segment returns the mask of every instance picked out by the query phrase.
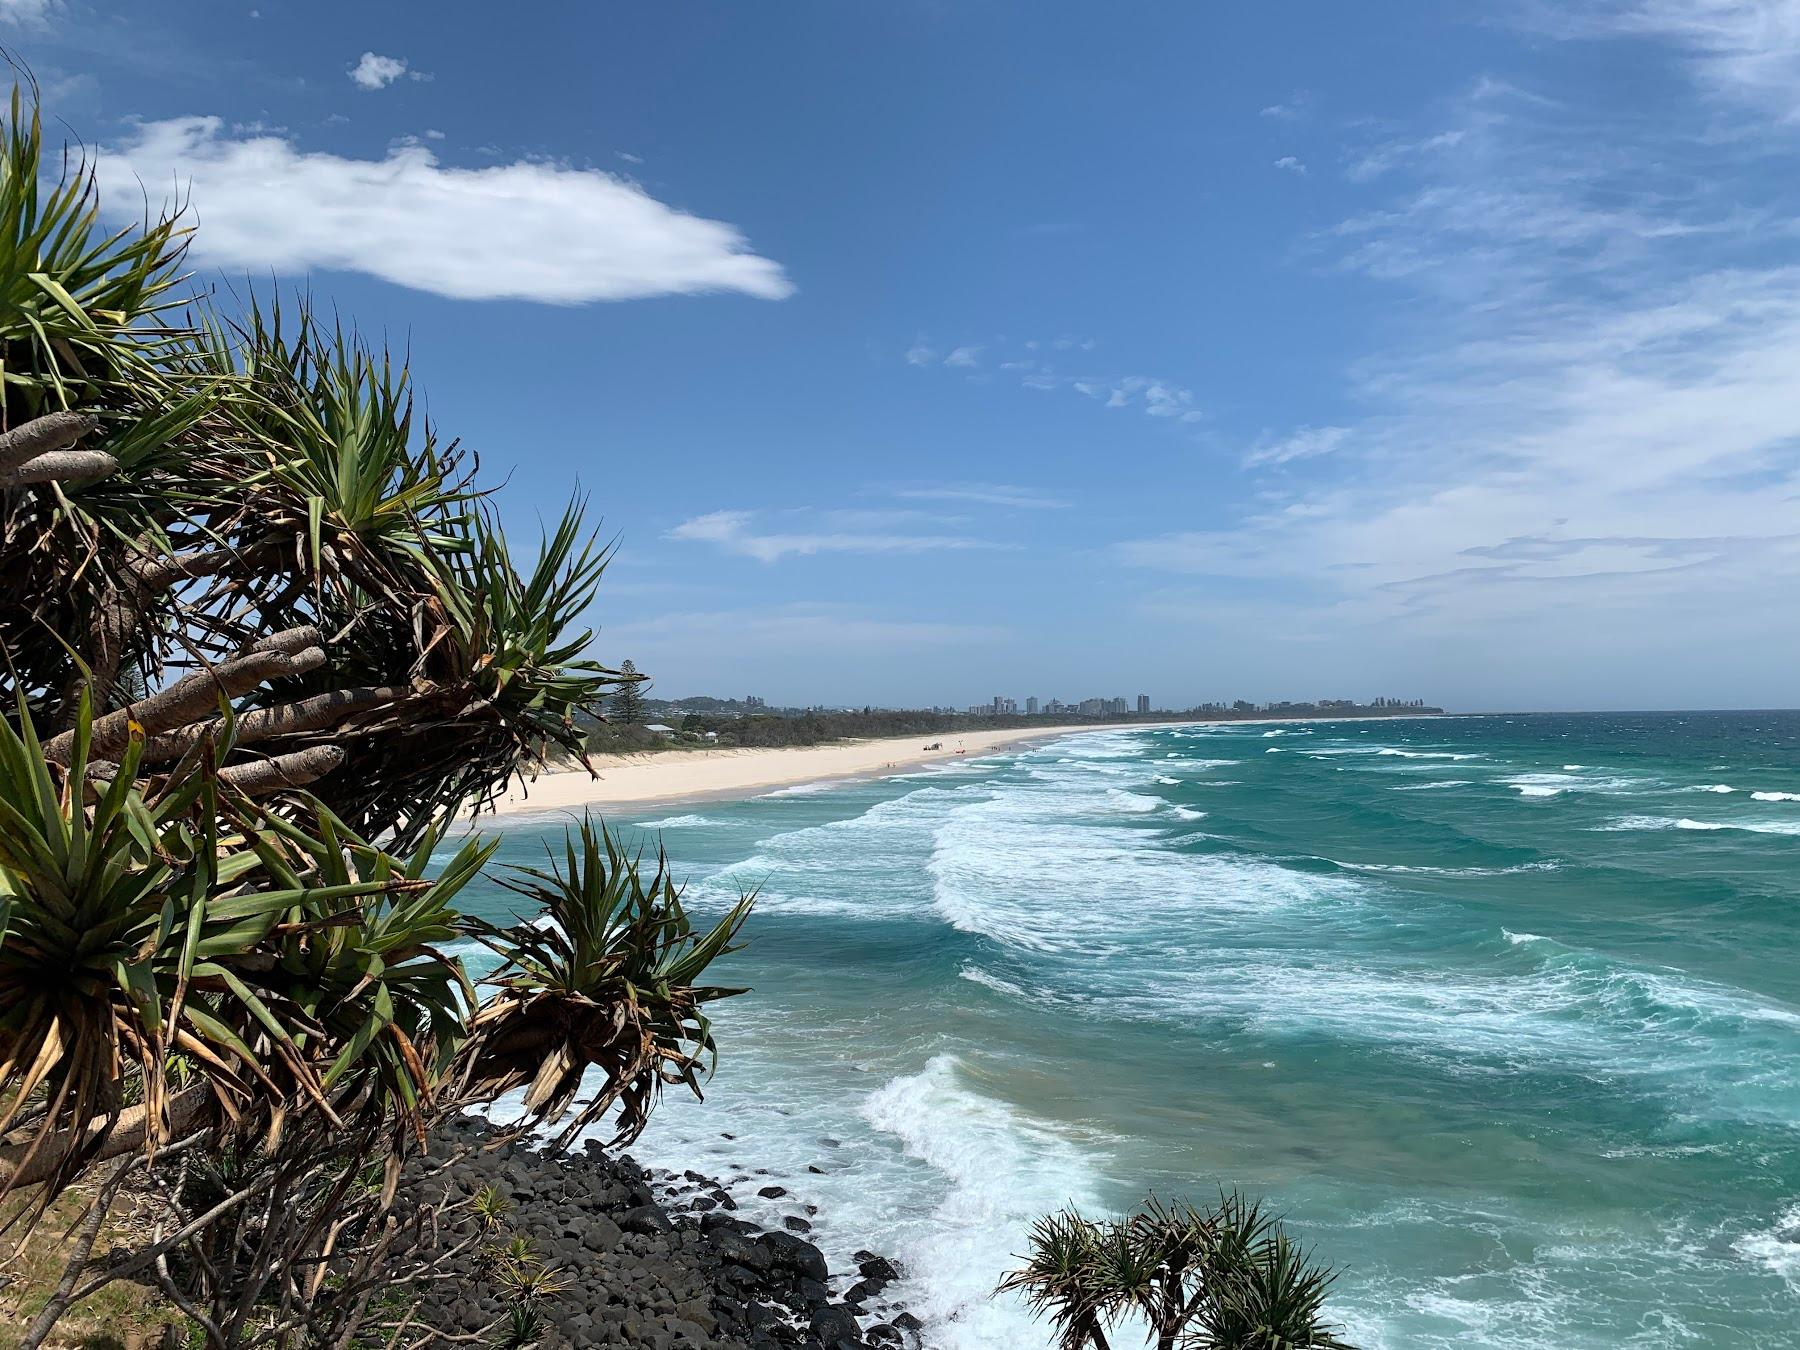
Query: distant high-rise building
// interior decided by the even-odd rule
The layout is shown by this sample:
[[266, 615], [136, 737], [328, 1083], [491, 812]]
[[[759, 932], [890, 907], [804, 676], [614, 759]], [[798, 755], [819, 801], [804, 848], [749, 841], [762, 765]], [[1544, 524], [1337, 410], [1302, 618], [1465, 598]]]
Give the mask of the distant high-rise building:
[[1150, 700], [1148, 694], [1139, 694], [1136, 701], [1137, 707], [1137, 712], [1141, 715], [1150, 713]]
[[1039, 699], [1036, 697], [1028, 697], [1026, 701], [1026, 709], [1027, 715], [1036, 715], [1039, 711]]

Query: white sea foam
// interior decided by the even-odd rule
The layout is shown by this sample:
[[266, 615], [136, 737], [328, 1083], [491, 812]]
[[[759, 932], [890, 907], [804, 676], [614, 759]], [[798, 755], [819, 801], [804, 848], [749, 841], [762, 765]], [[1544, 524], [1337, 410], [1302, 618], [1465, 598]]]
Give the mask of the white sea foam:
[[1182, 780], [1166, 776], [1160, 775], [1155, 778], [1155, 782], [1160, 785], [1171, 786], [1179, 785]]
[[1705, 792], [1719, 794], [1729, 794], [1738, 790], [1734, 787], [1724, 784], [1706, 784], [1693, 786], [1689, 791]]
[[1478, 753], [1465, 753], [1434, 751], [1414, 751], [1384, 747], [1376, 751], [1379, 756], [1400, 757], [1411, 759], [1447, 759], [1455, 761], [1471, 760], [1484, 757]]
[[1192, 821], [1204, 818], [1208, 813], [1204, 811], [1178, 805], [1173, 808], [1172, 813], [1177, 819], [1184, 821]]
[[636, 828], [647, 830], [661, 830], [704, 827], [716, 824], [713, 820], [705, 816], [694, 814], [683, 814], [650, 821], [636, 822]]
[[1120, 950], [1130, 938], [1108, 906], [1097, 904], [1092, 879], [1106, 876], [1110, 890], [1132, 895], [1136, 915], [1163, 915], [1169, 923], [1189, 925], [1208, 913], [1273, 912], [1284, 907], [1353, 898], [1357, 884], [1346, 878], [1300, 874], [1272, 863], [1221, 854], [1198, 856], [1178, 852], [1184, 838], [1159, 838], [1116, 822], [1117, 816], [1166, 811], [1179, 821], [1198, 818], [1155, 797], [1118, 788], [1092, 775], [1090, 765], [1045, 766], [1027, 782], [1008, 784], [935, 813], [931, 826], [932, 845], [927, 866], [935, 911], [955, 928], [1014, 948], [1038, 952], [1078, 952], [1089, 958]]
[[1417, 791], [1440, 790], [1471, 785], [1471, 780], [1440, 780], [1421, 784], [1409, 784], [1394, 786], [1387, 790], [1393, 791]]
[[823, 780], [817, 782], [805, 783], [777, 789], [760, 795], [765, 798], [785, 798], [810, 796], [831, 791], [849, 785], [850, 780]]
[[1166, 805], [1161, 799], [1116, 788], [1107, 788], [1106, 799], [1112, 809], [1130, 814], [1142, 814], [1160, 810]]
[[1733, 1245], [1733, 1250], [1783, 1278], [1791, 1286], [1800, 1292], [1800, 1203], [1794, 1203], [1779, 1216], [1771, 1228], [1741, 1237]]
[[1800, 821], [1757, 821], [1753, 820], [1705, 821], [1689, 818], [1674, 818], [1643, 815], [1630, 815], [1617, 818], [1599, 829], [1611, 831], [1651, 831], [1672, 829], [1705, 832], [1730, 831], [1783, 836], [1800, 836]]
[[1556, 796], [1566, 792], [1575, 792], [1611, 795], [1631, 792], [1640, 786], [1642, 780], [1618, 776], [1603, 778], [1591, 778], [1568, 772], [1534, 772], [1515, 775], [1503, 780], [1506, 785], [1514, 788], [1521, 796], [1539, 798]]
[[896, 1252], [909, 1276], [903, 1289], [908, 1305], [928, 1322], [931, 1343], [952, 1350], [1036, 1350], [1044, 1344], [1044, 1333], [1015, 1298], [995, 1298], [992, 1292], [1035, 1218], [1068, 1204], [1097, 1208], [1096, 1157], [1076, 1143], [971, 1085], [971, 1074], [956, 1056], [944, 1054], [932, 1058], [921, 1072], [893, 1079], [863, 1102], [862, 1115], [873, 1128], [895, 1138], [907, 1155], [924, 1163], [936, 1175], [929, 1221]]
[[1413, 874], [1439, 876], [1487, 877], [1555, 870], [1559, 865], [1551, 859], [1507, 866], [1491, 867], [1472, 866], [1464, 867], [1418, 864], [1352, 863], [1327, 859], [1340, 867], [1350, 870], [1373, 873]]
[[977, 965], [965, 963], [958, 971], [959, 978], [981, 985], [1011, 998], [1023, 1001], [1032, 1001], [1033, 995], [1023, 987], [1015, 983], [1004, 979]]
[[1800, 793], [1776, 791], [1755, 791], [1751, 795], [1754, 800], [1769, 802], [1800, 802]]

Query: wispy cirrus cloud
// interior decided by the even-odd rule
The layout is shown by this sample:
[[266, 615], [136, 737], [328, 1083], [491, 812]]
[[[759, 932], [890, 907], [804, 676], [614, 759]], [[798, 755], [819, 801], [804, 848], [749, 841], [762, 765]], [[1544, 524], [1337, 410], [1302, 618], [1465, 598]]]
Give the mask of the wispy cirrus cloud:
[[1610, 38], [1636, 36], [1664, 39], [1680, 50], [1701, 82], [1713, 94], [1756, 106], [1789, 123], [1800, 122], [1800, 0], [1601, 0], [1584, 6], [1534, 8], [1530, 12], [1536, 24], [1564, 37]]
[[1710, 96], [1732, 83], [1742, 95], [1730, 158], [1700, 144], [1683, 118], [1623, 120], [1580, 90], [1532, 91], [1491, 79], [1476, 85], [1442, 123], [1363, 152], [1350, 176], [1388, 191], [1387, 199], [1314, 241], [1326, 260], [1387, 284], [1408, 302], [1386, 339], [1347, 370], [1346, 391], [1366, 415], [1266, 436], [1245, 457], [1245, 467], [1291, 470], [1224, 511], [1218, 525], [1124, 540], [1112, 553], [1127, 565], [1175, 575], [1231, 579], [1315, 634], [1375, 625], [1395, 645], [1459, 634], [1491, 664], [1496, 633], [1532, 631], [1534, 652], [1575, 653], [1621, 673], [1679, 629], [1688, 641], [1729, 643], [1764, 663], [1800, 658], [1800, 640], [1763, 622], [1800, 580], [1800, 408], [1790, 394], [1800, 355], [1800, 269], [1769, 243], [1800, 237], [1800, 198], [1772, 193], [1746, 207], [1735, 167], [1791, 145], [1783, 109], [1756, 97], [1767, 71], [1786, 62], [1794, 6], [1696, 2], [1605, 7], [1611, 33], [1652, 32], [1679, 42]]
[[218, 266], [292, 276], [323, 268], [367, 273], [392, 283], [457, 299], [521, 299], [557, 305], [675, 294], [734, 292], [764, 299], [783, 299], [795, 289], [779, 264], [754, 253], [736, 227], [667, 206], [629, 179], [596, 170], [528, 160], [473, 169], [446, 166], [422, 144], [399, 144], [379, 160], [306, 151], [286, 136], [231, 129], [219, 117], [187, 117], [144, 123], [98, 155], [98, 172], [109, 208], [138, 215], [145, 186], [186, 194], [207, 225], [196, 241], [200, 259]]
[[1190, 389], [1150, 376], [1130, 375], [1109, 380], [1074, 379], [1069, 383], [1076, 391], [1111, 408], [1136, 408], [1150, 416], [1190, 423], [1203, 420], [1205, 415], [1194, 406], [1195, 396]]
[[1312, 98], [1308, 93], [1301, 92], [1285, 100], [1264, 106], [1259, 111], [1259, 117], [1286, 122], [1299, 121], [1306, 117], [1311, 110]]
[[1245, 467], [1288, 464], [1329, 454], [1341, 448], [1353, 435], [1349, 428], [1338, 426], [1302, 427], [1285, 436], [1264, 439], [1244, 457]]
[[55, 0], [0, 0], [0, 22], [28, 29], [42, 29], [48, 27], [50, 18], [58, 7]]
[[1024, 388], [1043, 391], [1072, 391], [1114, 409], [1134, 408], [1150, 416], [1188, 423], [1204, 420], [1193, 391], [1177, 382], [1146, 374], [1108, 374], [1091, 372], [1091, 353], [1098, 345], [1093, 339], [1065, 336], [1054, 339], [955, 345], [940, 359], [938, 350], [922, 337], [905, 354], [906, 363], [915, 366], [944, 366], [972, 370], [981, 365], [983, 354], [994, 348], [993, 371], [1016, 380]]
[[920, 512], [797, 511], [772, 513], [743, 510], [719, 510], [684, 520], [664, 535], [670, 541], [708, 543], [726, 552], [770, 563], [789, 557], [825, 554], [913, 554], [926, 552], [999, 549], [1007, 546], [993, 541], [932, 528], [937, 519]]
[[1072, 503], [1028, 487], [1001, 484], [965, 483], [893, 489], [887, 495], [903, 500], [938, 501], [1004, 508], [1039, 510], [1044, 509], [1067, 509]]

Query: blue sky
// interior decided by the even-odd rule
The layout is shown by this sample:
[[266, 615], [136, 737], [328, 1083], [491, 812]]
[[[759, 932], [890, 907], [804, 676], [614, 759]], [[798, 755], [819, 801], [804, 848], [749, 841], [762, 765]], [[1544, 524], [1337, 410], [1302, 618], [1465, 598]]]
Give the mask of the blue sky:
[[977, 0], [491, 5], [0, 2], [0, 36], [40, 77], [49, 111], [98, 154], [110, 208], [127, 215], [183, 187], [200, 219], [196, 260], [207, 280], [303, 282], [369, 330], [408, 344], [433, 417], [506, 475], [509, 517], [526, 530], [580, 482], [621, 544], [596, 620], [603, 658], [634, 658], [665, 694], [754, 692], [778, 702], [970, 703], [993, 696], [1136, 695], [1177, 706], [1208, 698], [1418, 695], [1458, 708], [1792, 706], [1800, 545], [1800, 0], [1204, 5]]

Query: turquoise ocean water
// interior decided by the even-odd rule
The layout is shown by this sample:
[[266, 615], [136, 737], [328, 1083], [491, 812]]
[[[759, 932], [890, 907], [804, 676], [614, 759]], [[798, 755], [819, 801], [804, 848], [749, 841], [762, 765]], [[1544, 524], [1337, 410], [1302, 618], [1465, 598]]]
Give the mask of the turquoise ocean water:
[[[703, 1106], [671, 1097], [634, 1153], [646, 1163], [736, 1177], [762, 1167], [791, 1192], [767, 1216], [818, 1205], [814, 1237], [830, 1252], [873, 1246], [907, 1263], [906, 1296], [940, 1347], [1043, 1347], [1047, 1338], [1014, 1304], [987, 1298], [1034, 1215], [1071, 1200], [1096, 1212], [1130, 1205], [1148, 1189], [1206, 1197], [1223, 1183], [1265, 1194], [1341, 1273], [1334, 1308], [1366, 1347], [1786, 1346], [1800, 1338], [1800, 713], [1491, 717], [1099, 731], [886, 780], [793, 789], [616, 820], [663, 840], [703, 914], [753, 885], [763, 896], [731, 975], [756, 991], [719, 1009], [722, 1064]], [[561, 822], [524, 817], [507, 828], [502, 861], [531, 861]]]

